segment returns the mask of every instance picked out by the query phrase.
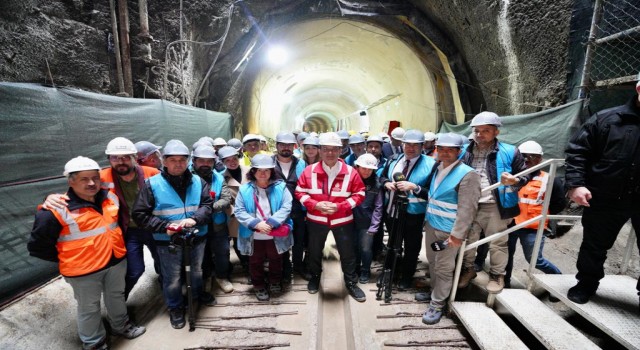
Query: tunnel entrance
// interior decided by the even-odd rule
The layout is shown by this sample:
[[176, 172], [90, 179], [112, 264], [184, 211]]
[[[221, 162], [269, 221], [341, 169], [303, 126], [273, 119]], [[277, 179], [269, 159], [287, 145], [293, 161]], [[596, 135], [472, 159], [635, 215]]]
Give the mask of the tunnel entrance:
[[[249, 90], [245, 120], [247, 132], [256, 132], [272, 138], [280, 130], [302, 129], [319, 132], [341, 129], [371, 132], [384, 131], [387, 120], [399, 120], [403, 127], [434, 131], [438, 129], [443, 113], [455, 114], [454, 110], [442, 110], [458, 103], [457, 93], [451, 93], [451, 87], [438, 80], [438, 74], [429, 70], [429, 55], [424, 54], [387, 29], [368, 23], [353, 20], [313, 19], [282, 26], [270, 32], [265, 44], [257, 48], [251, 64], [257, 72]], [[443, 96], [454, 99], [454, 103], [442, 103]], [[279, 60], [269, 62], [268, 57], [274, 53]]]

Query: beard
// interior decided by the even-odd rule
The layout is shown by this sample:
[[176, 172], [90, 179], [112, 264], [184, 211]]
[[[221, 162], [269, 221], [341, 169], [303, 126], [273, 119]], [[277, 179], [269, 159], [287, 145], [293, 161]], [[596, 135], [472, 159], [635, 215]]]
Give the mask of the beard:
[[293, 155], [292, 151], [288, 150], [281, 150], [283, 151], [279, 151], [278, 154], [279, 156], [287, 158], [291, 157]]
[[196, 168], [196, 173], [200, 176], [204, 178], [210, 176], [212, 173], [212, 167], [205, 166], [201, 166], [201, 167]]
[[120, 164], [121, 165], [117, 165], [114, 169], [118, 175], [123, 176], [130, 174], [133, 170], [133, 166], [131, 166]]

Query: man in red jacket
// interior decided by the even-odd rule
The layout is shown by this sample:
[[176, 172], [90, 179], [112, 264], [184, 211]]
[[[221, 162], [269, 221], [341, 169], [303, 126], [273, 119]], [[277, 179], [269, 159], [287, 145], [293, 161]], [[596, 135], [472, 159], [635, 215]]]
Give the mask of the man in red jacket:
[[307, 208], [308, 252], [308, 268], [312, 276], [308, 283], [308, 290], [310, 294], [318, 293], [322, 268], [322, 250], [329, 231], [333, 232], [339, 253], [346, 286], [349, 293], [355, 300], [362, 302], [366, 300], [365, 294], [357, 285], [355, 246], [353, 231], [353, 218], [352, 209], [357, 206], [363, 201], [365, 194], [365, 187], [357, 172], [352, 168], [339, 159], [342, 147], [341, 139], [336, 133], [330, 132], [319, 136], [320, 150], [322, 161], [309, 166], [305, 169], [299, 178], [295, 193], [296, 198]]

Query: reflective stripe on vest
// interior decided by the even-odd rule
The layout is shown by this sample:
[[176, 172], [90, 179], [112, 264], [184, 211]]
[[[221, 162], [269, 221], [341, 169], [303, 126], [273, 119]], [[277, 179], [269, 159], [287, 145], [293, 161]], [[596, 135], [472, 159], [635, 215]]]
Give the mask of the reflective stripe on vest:
[[[544, 198], [549, 177], [548, 173], [541, 171], [539, 175], [535, 177], [530, 181], [518, 192], [519, 200], [520, 214], [514, 218], [517, 225], [518, 224], [535, 217], [541, 214]], [[538, 229], [538, 221], [524, 227], [525, 228]], [[548, 228], [548, 219], [545, 223], [545, 228]]]
[[432, 182], [429, 191], [429, 198], [426, 218], [432, 227], [438, 230], [449, 233], [453, 230], [453, 226], [457, 215], [458, 204], [458, 193], [455, 188], [469, 172], [474, 171], [473, 168], [461, 163], [452, 169], [436, 187], [435, 181]]
[[[163, 176], [154, 176], [149, 179], [149, 184], [154, 196], [155, 204], [152, 214], [159, 218], [173, 222], [177, 222], [190, 217], [197, 211], [200, 205], [200, 199], [202, 191], [202, 180], [197, 176], [193, 175], [187, 188], [186, 199], [184, 203], [178, 194]], [[153, 233], [154, 239], [162, 241], [169, 241], [170, 237], [164, 232]], [[197, 227], [199, 231], [197, 236], [204, 236], [207, 232], [207, 225], [202, 225]]]
[[117, 197], [109, 192], [106, 199], [101, 203], [102, 209], [102, 214], [91, 208], [81, 208], [70, 212], [66, 207], [62, 209], [56, 208], [51, 211], [62, 227], [56, 246], [58, 251], [59, 269], [62, 275], [70, 277], [86, 275], [101, 269], [107, 265], [113, 256], [120, 258], [125, 256], [126, 250], [121, 230], [117, 224], [119, 205]]

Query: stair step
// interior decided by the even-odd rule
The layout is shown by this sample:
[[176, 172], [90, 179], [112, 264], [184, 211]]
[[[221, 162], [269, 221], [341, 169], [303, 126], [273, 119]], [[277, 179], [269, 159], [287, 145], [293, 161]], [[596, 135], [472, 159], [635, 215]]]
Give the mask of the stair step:
[[596, 294], [587, 304], [577, 304], [570, 301], [567, 297], [567, 291], [577, 283], [574, 275], [555, 275], [537, 274], [533, 276], [537, 284], [543, 287], [553, 295], [562, 300], [565, 304], [627, 348], [632, 349], [640, 349], [640, 315], [638, 307], [639, 299], [636, 288], [637, 280], [626, 275], [607, 275], [601, 281]]
[[501, 293], [497, 295], [497, 301], [522, 323], [547, 349], [565, 349], [569, 350], [578, 349], [601, 349], [586, 337], [527, 290], [517, 289], [504, 289]]
[[508, 350], [529, 349], [522, 341], [493, 310], [483, 303], [471, 302], [452, 302], [452, 309], [481, 349], [500, 350]]

